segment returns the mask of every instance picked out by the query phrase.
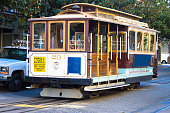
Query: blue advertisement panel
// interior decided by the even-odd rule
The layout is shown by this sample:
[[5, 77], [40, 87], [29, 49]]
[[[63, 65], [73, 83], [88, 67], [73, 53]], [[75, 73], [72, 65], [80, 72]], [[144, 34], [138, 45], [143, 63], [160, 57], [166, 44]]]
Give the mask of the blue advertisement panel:
[[76, 73], [80, 75], [81, 75], [81, 57], [68, 57], [68, 73], [66, 74], [72, 73]]
[[151, 55], [135, 55], [134, 60], [133, 68], [134, 67], [141, 67], [150, 66], [151, 59]]

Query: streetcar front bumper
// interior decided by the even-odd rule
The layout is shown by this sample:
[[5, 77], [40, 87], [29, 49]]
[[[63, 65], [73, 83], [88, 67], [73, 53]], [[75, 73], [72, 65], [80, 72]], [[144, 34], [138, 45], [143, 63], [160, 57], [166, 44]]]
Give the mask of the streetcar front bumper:
[[69, 85], [76, 86], [74, 85], [85, 86], [92, 85], [93, 83], [93, 79], [73, 78], [53, 78], [49, 77], [51, 78], [47, 77], [27, 77], [29, 76], [25, 77], [25, 81], [32, 84], [36, 84], [49, 85], [54, 87], [58, 87], [62, 85], [68, 86], [66, 85], [68, 85], [71, 86]]

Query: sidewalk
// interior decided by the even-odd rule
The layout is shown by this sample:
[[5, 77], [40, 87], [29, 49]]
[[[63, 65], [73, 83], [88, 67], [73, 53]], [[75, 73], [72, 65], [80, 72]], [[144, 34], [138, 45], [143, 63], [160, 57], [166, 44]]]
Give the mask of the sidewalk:
[[170, 64], [161, 64], [161, 66], [170, 67]]

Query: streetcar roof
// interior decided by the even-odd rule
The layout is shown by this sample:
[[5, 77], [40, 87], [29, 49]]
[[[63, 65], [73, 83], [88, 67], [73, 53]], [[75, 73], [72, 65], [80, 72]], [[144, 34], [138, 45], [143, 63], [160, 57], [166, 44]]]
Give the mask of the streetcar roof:
[[97, 17], [90, 14], [89, 14], [82, 12], [71, 10], [65, 10], [67, 11], [71, 11], [79, 13], [77, 14], [63, 14], [61, 13], [66, 11], [63, 11], [61, 12], [57, 15], [48, 17], [34, 18], [28, 19], [28, 21], [44, 21], [49, 20], [53, 21], [56, 20], [60, 20], [75, 19], [73, 20], [78, 19], [84, 19], [84, 20], [86, 19], [99, 21], [104, 22], [112, 23], [126, 26], [138, 28], [145, 30], [148, 30], [154, 32], [159, 32], [159, 31], [152, 29], [151, 29], [144, 27], [140, 26], [127, 23], [123, 22], [120, 22], [118, 21], [105, 18]]
[[114, 9], [101, 6], [93, 4], [85, 3], [72, 3], [74, 4], [70, 4], [62, 7], [61, 9], [66, 9], [66, 8], [71, 6], [78, 5], [90, 6], [98, 8], [104, 9], [115, 12], [127, 15], [133, 17], [137, 18], [142, 19], [142, 17], [128, 13], [124, 12]]

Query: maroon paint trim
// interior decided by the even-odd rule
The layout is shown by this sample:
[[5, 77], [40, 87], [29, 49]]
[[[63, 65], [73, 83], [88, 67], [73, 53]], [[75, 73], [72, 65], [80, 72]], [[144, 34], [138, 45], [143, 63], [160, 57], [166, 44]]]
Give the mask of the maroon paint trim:
[[[89, 21], [87, 19], [85, 22], [85, 51], [88, 52], [88, 39], [89, 25]], [[88, 77], [88, 68], [89, 64], [88, 60], [89, 58], [87, 56], [87, 72], [86, 70], [87, 74], [87, 79]]]
[[30, 51], [32, 51], [32, 42], [33, 44], [32, 40], [33, 36], [32, 38], [32, 22], [30, 22]]
[[68, 21], [65, 21], [65, 51], [68, 51]]
[[46, 21], [46, 49], [44, 50], [48, 51], [48, 29], [49, 25], [48, 27], [48, 21]]
[[88, 38], [89, 26], [89, 21], [87, 19], [85, 22], [85, 51], [88, 52]]

